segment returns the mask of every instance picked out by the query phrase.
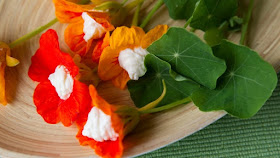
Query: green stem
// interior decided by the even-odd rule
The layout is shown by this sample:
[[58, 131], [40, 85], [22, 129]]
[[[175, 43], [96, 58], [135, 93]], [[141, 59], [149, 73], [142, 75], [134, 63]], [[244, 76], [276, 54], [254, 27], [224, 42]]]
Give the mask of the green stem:
[[59, 21], [57, 20], [59, 19], [55, 18], [45, 25], [40, 27], [29, 33], [16, 40], [9, 44], [9, 46], [11, 49], [20, 44], [21, 44], [27, 40], [28, 40], [33, 37], [42, 32], [48, 28], [53, 25], [57, 22]]
[[91, 1], [89, 0], [82, 0], [77, 3], [79, 4], [83, 4], [81, 5], [87, 4]]
[[140, 3], [137, 7], [133, 17], [132, 24], [132, 26], [138, 26], [138, 22], [140, 10], [143, 3], [144, 2]]
[[125, 7], [128, 12], [139, 5], [140, 4], [144, 2], [146, 0], [135, 0], [131, 2], [125, 6]]
[[251, 17], [254, 4], [254, 0], [250, 0], [249, 7], [247, 13], [245, 14], [244, 21], [241, 32], [242, 32], [241, 35], [240, 43], [241, 45], [245, 45], [246, 43], [246, 38], [249, 22]]
[[122, 0], [124, 1], [120, 4], [123, 6], [127, 3], [128, 0]]
[[189, 97], [186, 98], [172, 103], [156, 108], [150, 109], [144, 111], [140, 111], [141, 114], [147, 114], [159, 112], [167, 110], [183, 104], [186, 103], [187, 103], [191, 102], [191, 98]]
[[192, 20], [192, 18], [189, 18], [184, 26], [184, 28], [187, 28]]
[[145, 18], [140, 26], [142, 28], [144, 28], [148, 23], [157, 10], [164, 4], [164, 1], [162, 0], [158, 0], [154, 7], [153, 8], [149, 13], [146, 18]]

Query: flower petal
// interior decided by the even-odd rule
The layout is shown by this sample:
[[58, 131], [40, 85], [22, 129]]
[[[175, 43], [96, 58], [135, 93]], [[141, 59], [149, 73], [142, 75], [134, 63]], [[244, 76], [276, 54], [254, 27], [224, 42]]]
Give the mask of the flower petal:
[[141, 44], [142, 48], [146, 49], [148, 47], [155, 41], [162, 37], [162, 35], [163, 35], [167, 32], [168, 28], [168, 26], [166, 25], [159, 25], [157, 26], [148, 32], [144, 37]]
[[123, 71], [124, 71], [119, 65], [118, 61], [118, 57], [120, 52], [119, 50], [114, 50], [109, 47], [106, 47], [102, 53], [100, 59], [98, 69], [98, 74], [100, 78], [100, 79], [105, 81], [110, 80], [117, 76]]
[[37, 108], [38, 115], [39, 113], [47, 123], [54, 124], [60, 122], [58, 107], [61, 101], [55, 89], [50, 82], [46, 81], [48, 82], [43, 82], [39, 84], [36, 88], [34, 92], [33, 100], [35, 105]]
[[92, 61], [98, 63], [99, 63], [99, 60], [102, 53], [105, 48], [109, 46], [110, 42], [110, 34], [108, 31], [103, 38], [103, 39], [98, 40], [96, 45], [93, 51], [92, 56]]
[[7, 105], [6, 95], [5, 92], [5, 68], [6, 66], [2, 63], [0, 61], [0, 104], [5, 105]]
[[40, 47], [35, 54], [31, 59], [32, 62], [28, 72], [29, 77], [33, 80], [39, 82], [48, 81], [48, 79], [49, 75], [53, 73], [58, 65], [63, 65], [69, 70], [71, 75], [74, 77], [78, 74], [79, 69], [78, 68], [73, 61], [71, 56], [69, 54], [61, 52], [59, 48], [58, 38], [57, 33], [53, 30], [50, 29], [45, 33], [41, 36], [40, 43]]
[[113, 79], [112, 80], [113, 85], [118, 88], [123, 89], [125, 89], [127, 85], [127, 83], [130, 79], [130, 78], [127, 72], [125, 70], [121, 72], [118, 76]]
[[129, 47], [134, 47], [139, 46], [141, 45], [141, 41], [143, 38], [145, 34], [145, 33], [142, 28], [133, 26], [132, 28], [128, 28], [128, 27], [123, 26], [115, 29], [110, 39], [110, 46], [112, 49], [116, 49], [122, 47], [125, 49]]
[[92, 10], [95, 6], [96, 5], [80, 5], [64, 0], [53, 0], [55, 7], [56, 16], [61, 23], [70, 23], [77, 22], [82, 13], [83, 12]]
[[80, 112], [87, 111], [91, 106], [91, 101], [89, 93], [88, 86], [78, 81], [74, 81], [73, 93], [71, 95], [68, 99], [62, 102], [61, 103], [59, 106], [59, 114], [62, 124], [67, 127], [73, 124], [74, 121], [76, 121], [77, 117]]
[[85, 123], [86, 125], [88, 115], [87, 115], [90, 110], [85, 114], [81, 115], [80, 116], [77, 121], [78, 128], [79, 130], [76, 136], [76, 137], [79, 141], [81, 145], [85, 146], [86, 145], [90, 145], [95, 151], [99, 156], [104, 157], [110, 158], [121, 157], [123, 152], [123, 146], [122, 142], [123, 136], [123, 124], [117, 114], [113, 112], [114, 106], [107, 103], [104, 99], [99, 96], [95, 88], [91, 85], [89, 88], [90, 90], [90, 94], [92, 98], [92, 106], [95, 106], [99, 108], [105, 113], [108, 115], [111, 115], [112, 120], [112, 124], [115, 130], [115, 131], [119, 133], [119, 137], [116, 141], [112, 141], [98, 142], [93, 139], [87, 137], [82, 135], [82, 133]]
[[68, 25], [64, 33], [64, 38], [66, 43], [72, 51], [82, 56], [84, 56], [86, 53], [87, 47], [87, 43], [84, 39], [83, 36], [84, 38], [83, 26], [84, 20], [80, 17], [78, 21], [76, 23], [72, 23]]

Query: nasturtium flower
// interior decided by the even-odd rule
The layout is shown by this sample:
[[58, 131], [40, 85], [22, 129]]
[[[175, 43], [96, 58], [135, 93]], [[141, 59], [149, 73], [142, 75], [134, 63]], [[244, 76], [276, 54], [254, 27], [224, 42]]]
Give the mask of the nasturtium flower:
[[92, 100], [91, 107], [87, 109], [87, 112], [81, 113], [78, 118], [77, 121], [78, 128], [79, 130], [76, 137], [82, 146], [88, 145], [95, 150], [96, 154], [102, 157], [113, 158], [117, 157], [121, 157], [123, 152], [123, 145], [122, 141], [124, 137], [124, 121], [116, 112], [117, 106], [112, 105], [108, 103], [102, 98], [98, 94], [94, 86], [90, 85], [89, 88], [89, 92]]
[[64, 0], [53, 0], [56, 10], [56, 15], [58, 19], [61, 23], [70, 23], [66, 29], [64, 34], [64, 38], [66, 43], [72, 51], [82, 56], [86, 55], [89, 52], [93, 50], [97, 41], [105, 37], [106, 32], [113, 31], [114, 27], [110, 22], [110, 18], [108, 13], [106, 12], [94, 11], [95, 5], [80, 5]]
[[70, 55], [61, 51], [59, 45], [57, 33], [53, 30], [49, 30], [41, 36], [40, 41], [40, 47], [32, 58], [31, 60], [32, 62], [28, 72], [30, 78], [35, 81], [40, 82], [36, 88], [34, 92], [33, 100], [35, 105], [36, 105], [38, 114], [40, 114], [46, 122], [51, 124], [55, 124], [61, 121], [64, 126], [70, 126], [76, 119], [78, 114], [82, 111], [84, 111], [90, 102], [90, 97], [88, 91], [88, 86], [78, 81], [75, 77], [78, 75], [79, 69], [75, 64]]
[[113, 84], [117, 87], [121, 89], [125, 88], [128, 81], [132, 79], [132, 80], [136, 80], [145, 74], [146, 70], [144, 63], [145, 56], [149, 53], [146, 49], [151, 44], [155, 41], [159, 39], [161, 36], [167, 32], [168, 26], [166, 25], [159, 25], [152, 29], [146, 35], [142, 28], [138, 27], [134, 27], [129, 28], [124, 26], [116, 28], [110, 37], [110, 41], [109, 46], [104, 49], [101, 55], [99, 63], [98, 71], [99, 77], [103, 80], [108, 81], [106, 80], [111, 80]]
[[6, 66], [11, 67], [13, 67], [19, 64], [19, 61], [11, 56], [11, 52], [9, 47], [6, 43], [2, 42], [0, 42], [0, 104], [5, 105], [7, 104], [5, 86], [5, 70]]

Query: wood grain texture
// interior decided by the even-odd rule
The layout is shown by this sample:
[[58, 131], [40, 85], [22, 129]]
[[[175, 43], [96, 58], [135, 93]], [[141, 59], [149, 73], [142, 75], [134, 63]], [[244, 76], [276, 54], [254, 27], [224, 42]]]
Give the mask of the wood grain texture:
[[[19, 59], [22, 62], [15, 68], [8, 68], [6, 73], [9, 105], [5, 107], [0, 106], [0, 157], [67, 157], [95, 157], [93, 150], [88, 147], [81, 147], [75, 137], [77, 129], [74, 125], [68, 128], [64, 127], [60, 124], [54, 125], [50, 125], [44, 122], [42, 118], [37, 113], [32, 100], [33, 91], [37, 84], [29, 79], [27, 75], [31, 57], [38, 48], [39, 36], [37, 36], [22, 45], [12, 50], [13, 56]], [[130, 157], [142, 154], [159, 148], [178, 140], [191, 134], [214, 122], [225, 114], [224, 112], [212, 112], [206, 113], [200, 112], [192, 103], [188, 105], [178, 107], [169, 111], [148, 116], [143, 120], [134, 132], [125, 139], [125, 157]], [[18, 38], [41, 25], [45, 24], [55, 17], [53, 3], [49, 0], [0, 0], [0, 40], [8, 43]], [[255, 6], [248, 38], [249, 46], [259, 52], [262, 57], [273, 65], [277, 72], [280, 68], [280, 64], [279, 60], [280, 56], [280, 4], [278, 0], [257, 0]], [[104, 82], [98, 88], [100, 94], [111, 103], [118, 104], [133, 104], [127, 91], [121, 91], [115, 88], [110, 83]], [[168, 18], [168, 13], [166, 8], [162, 7], [157, 13], [147, 28], [151, 28], [158, 24], [167, 24], [171, 26], [184, 26], [184, 21], [174, 21]], [[58, 31], [61, 43], [62, 50], [69, 51], [68, 47], [63, 43], [63, 31], [66, 25], [57, 23], [52, 28]], [[154, 0], [146, 0], [143, 10], [144, 14], [150, 10]], [[230, 39], [234, 41], [239, 41], [239, 34], [231, 34]], [[201, 36], [202, 32], [196, 32]]]

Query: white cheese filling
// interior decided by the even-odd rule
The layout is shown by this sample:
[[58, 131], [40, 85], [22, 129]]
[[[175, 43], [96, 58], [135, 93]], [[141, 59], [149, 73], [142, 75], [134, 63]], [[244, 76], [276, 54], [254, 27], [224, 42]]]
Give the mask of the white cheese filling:
[[57, 93], [61, 100], [67, 100], [70, 96], [73, 91], [73, 88], [74, 82], [73, 78], [65, 66], [61, 65], [60, 65], [58, 66], [57, 66], [54, 73], [50, 74], [48, 78], [53, 86], [54, 86]]
[[131, 80], [137, 80], [144, 75], [145, 75], [146, 71], [147, 71], [145, 66], [144, 63], [145, 56], [149, 53], [147, 50], [140, 47], [132, 49], [129, 48], [124, 50], [120, 52], [118, 59], [120, 66], [127, 71]]
[[83, 12], [82, 15], [82, 17], [84, 21], [84, 26], [83, 30], [84, 34], [85, 34], [83, 38], [87, 43], [92, 37], [101, 38], [103, 36], [106, 31], [104, 27], [100, 24], [97, 22], [92, 18], [85, 12]]
[[111, 117], [111, 116], [105, 114], [103, 111], [96, 107], [93, 107], [88, 115], [88, 119], [86, 123], [82, 132], [82, 135], [91, 138], [95, 140], [95, 141], [102, 142], [110, 140], [112, 141], [116, 141], [119, 136], [118, 133], [117, 134], [112, 126]]

